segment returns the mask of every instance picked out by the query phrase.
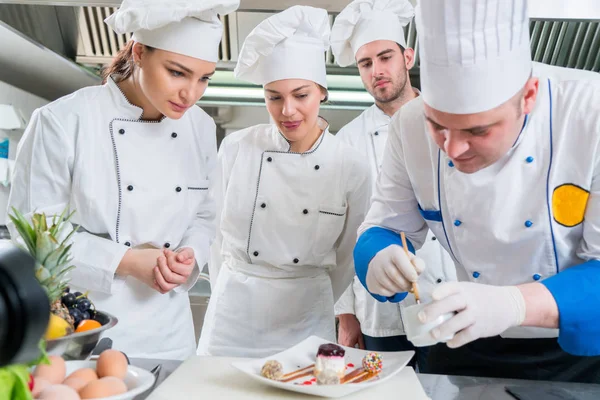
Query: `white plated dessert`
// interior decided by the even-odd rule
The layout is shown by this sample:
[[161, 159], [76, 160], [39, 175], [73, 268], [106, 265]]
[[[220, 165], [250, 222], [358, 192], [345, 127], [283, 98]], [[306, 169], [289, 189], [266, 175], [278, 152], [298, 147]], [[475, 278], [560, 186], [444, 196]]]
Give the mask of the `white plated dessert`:
[[345, 357], [345, 349], [335, 344], [330, 343], [319, 346], [316, 358], [314, 374], [318, 379], [320, 373], [324, 371], [331, 371], [338, 375], [340, 379], [344, 377], [346, 368]]

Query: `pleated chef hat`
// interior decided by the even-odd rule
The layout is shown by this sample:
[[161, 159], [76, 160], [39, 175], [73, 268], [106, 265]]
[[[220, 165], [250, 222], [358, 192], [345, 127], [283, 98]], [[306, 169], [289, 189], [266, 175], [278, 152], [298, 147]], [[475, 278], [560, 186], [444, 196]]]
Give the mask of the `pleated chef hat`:
[[288, 79], [305, 79], [315, 82], [327, 89], [325, 61], [325, 53], [329, 45], [330, 26], [327, 10], [305, 6], [293, 6], [262, 21], [247, 37], [242, 47], [234, 73], [235, 77], [252, 83], [263, 85], [279, 80]]
[[218, 62], [218, 49], [223, 30], [219, 15], [224, 15], [235, 11], [239, 5], [239, 0], [189, 0], [185, 1], [171, 0], [124, 0], [120, 8], [104, 21], [118, 34], [133, 32], [133, 39], [138, 42], [156, 48], [212, 62]]
[[408, 0], [355, 0], [345, 7], [335, 19], [331, 34], [331, 41], [332, 51], [339, 65], [344, 67], [354, 63], [356, 54], [363, 45], [379, 40], [387, 40], [394, 41], [406, 49], [406, 41], [404, 35], [404, 28], [411, 20], [414, 15], [414, 8]]
[[532, 71], [529, 35], [529, 24], [526, 0], [420, 0], [416, 10], [417, 31], [419, 35], [421, 92], [424, 100], [429, 106], [440, 111], [455, 114], [466, 114], [482, 112], [497, 107], [511, 98], [524, 86]]

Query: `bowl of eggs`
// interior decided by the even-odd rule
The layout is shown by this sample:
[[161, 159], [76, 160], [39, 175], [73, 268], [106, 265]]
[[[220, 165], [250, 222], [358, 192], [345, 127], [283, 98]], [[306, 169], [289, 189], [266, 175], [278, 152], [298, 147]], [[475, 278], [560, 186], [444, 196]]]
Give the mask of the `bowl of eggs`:
[[151, 388], [155, 380], [154, 375], [144, 369], [129, 365], [124, 354], [116, 350], [107, 350], [102, 352], [96, 361], [66, 361], [60, 356], [50, 356], [50, 365], [42, 364], [37, 366], [33, 372], [33, 383], [32, 396], [38, 400], [82, 400], [91, 399], [114, 400], [130, 400]]
[[100, 327], [91, 330], [79, 332], [74, 332], [56, 339], [46, 340], [46, 350], [49, 355], [56, 355], [61, 356], [65, 359], [70, 360], [82, 360], [88, 358], [98, 343], [105, 331], [113, 327], [118, 323], [118, 319], [114, 316], [104, 312], [96, 311], [94, 320], [98, 322]]

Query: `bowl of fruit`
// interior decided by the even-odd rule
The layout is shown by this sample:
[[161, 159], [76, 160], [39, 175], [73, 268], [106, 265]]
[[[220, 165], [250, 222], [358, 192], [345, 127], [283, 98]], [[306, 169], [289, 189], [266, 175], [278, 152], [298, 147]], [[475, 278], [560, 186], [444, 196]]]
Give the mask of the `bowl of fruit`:
[[49, 355], [57, 355], [69, 360], [79, 360], [86, 359], [93, 351], [104, 332], [117, 324], [118, 319], [110, 314], [96, 310], [92, 302], [88, 299], [86, 294], [79, 292], [71, 293], [67, 287], [61, 298], [52, 304], [50, 322], [46, 334], [46, 350]]
[[45, 336], [47, 354], [61, 356], [70, 360], [79, 360], [87, 358], [96, 346], [103, 332], [117, 324], [117, 318], [107, 313], [96, 310], [91, 300], [81, 292], [70, 293], [68, 274], [74, 267], [70, 254], [72, 237], [78, 230], [69, 223], [72, 213], [68, 215], [66, 210], [60, 215], [48, 217], [43, 213], [34, 213], [30, 220], [13, 208], [13, 214], [9, 216], [20, 237], [17, 241], [36, 260], [35, 275], [47, 294], [51, 305], [49, 324]]

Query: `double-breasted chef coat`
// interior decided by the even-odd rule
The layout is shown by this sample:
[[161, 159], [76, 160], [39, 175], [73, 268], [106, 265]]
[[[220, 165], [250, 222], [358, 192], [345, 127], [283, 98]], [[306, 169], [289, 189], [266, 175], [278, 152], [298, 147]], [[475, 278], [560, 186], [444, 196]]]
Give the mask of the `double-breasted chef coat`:
[[[401, 308], [415, 304], [414, 296], [409, 296], [400, 303], [379, 302], [372, 297], [355, 276], [351, 285], [344, 293], [335, 306], [336, 315], [345, 314], [354, 314], [360, 323], [362, 332], [366, 335], [373, 337], [385, 337], [401, 335], [405, 334], [404, 325], [402, 319]], [[369, 163], [373, 184], [375, 185], [378, 173], [381, 166], [391, 118], [374, 104], [338, 132], [336, 136], [362, 153]], [[420, 280], [420, 294], [427, 296], [435, 285], [456, 279], [454, 264], [448, 253], [439, 245], [435, 236], [430, 231], [422, 247], [415, 253], [424, 260], [427, 266], [426, 272]], [[419, 90], [413, 89], [417, 95]]]
[[[105, 85], [85, 88], [36, 110], [19, 146], [9, 205], [25, 213], [44, 212], [48, 215], [60, 213], [67, 205], [76, 212], [71, 221], [82, 228], [73, 238], [72, 257], [75, 268], [71, 273], [71, 290], [89, 291], [89, 297], [97, 309], [115, 315], [120, 322], [105, 334], [113, 340], [113, 347], [125, 352], [131, 357], [146, 357], [170, 359], [183, 359], [194, 353], [195, 339], [191, 310], [187, 291], [196, 281], [199, 271], [208, 261], [210, 243], [213, 237], [215, 208], [208, 196], [211, 174], [216, 164], [216, 138], [214, 121], [198, 107], [192, 107], [178, 120], [164, 118], [159, 123], [141, 120], [143, 110], [131, 104], [111, 77]], [[125, 252], [131, 248], [168, 248], [174, 250], [190, 246], [194, 250], [197, 266], [187, 283], [163, 295], [131, 277], [123, 278], [114, 274]]]
[[[600, 189], [598, 153], [600, 119], [596, 111], [600, 102], [600, 80], [572, 81], [562, 70], [546, 66], [540, 69], [534, 66], [534, 74], [539, 77], [539, 91], [534, 109], [527, 117], [520, 135], [508, 153], [492, 165], [472, 174], [461, 173], [430, 137], [423, 114], [423, 101], [420, 97], [405, 105], [393, 118], [380, 176], [366, 220], [360, 231], [369, 236], [369, 228], [377, 226], [396, 231], [405, 231], [410, 241], [418, 245], [424, 241], [427, 229], [431, 229], [441, 244], [451, 255], [456, 264], [458, 280], [497, 285], [514, 285], [545, 280], [567, 269], [600, 257], [600, 210], [596, 194]], [[503, 337], [524, 338], [557, 337], [558, 329], [518, 327], [504, 332]], [[570, 334], [582, 328], [569, 327]], [[578, 291], [576, 286], [564, 290]]]
[[291, 152], [289, 143], [273, 124], [258, 125], [233, 133], [225, 138], [219, 150], [219, 165], [215, 188], [215, 200], [222, 208], [218, 211], [216, 240], [211, 249], [213, 255], [209, 264], [212, 292], [197, 353], [218, 356], [263, 357], [285, 350], [313, 334], [335, 342], [334, 303], [348, 286], [354, 275], [352, 254], [358, 227], [364, 218], [370, 197], [370, 173], [360, 154], [328, 132], [325, 120], [319, 120], [323, 132], [311, 149], [304, 153]]

